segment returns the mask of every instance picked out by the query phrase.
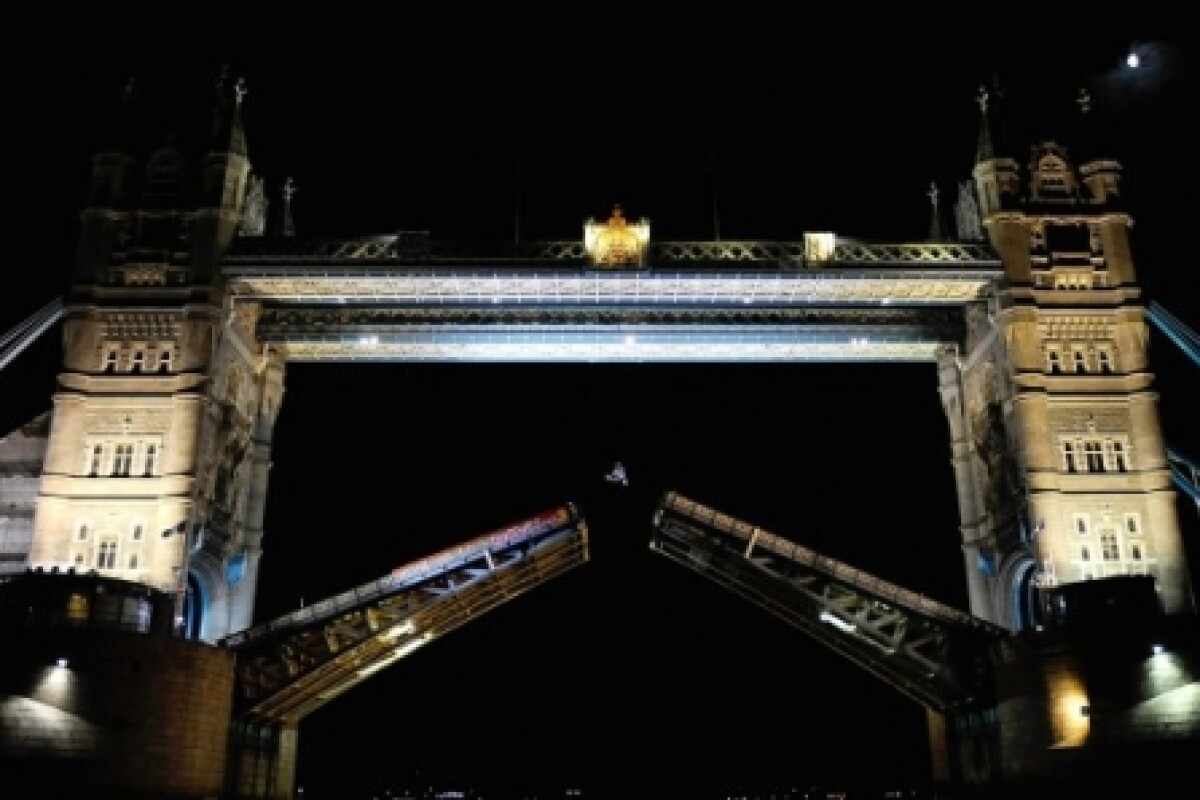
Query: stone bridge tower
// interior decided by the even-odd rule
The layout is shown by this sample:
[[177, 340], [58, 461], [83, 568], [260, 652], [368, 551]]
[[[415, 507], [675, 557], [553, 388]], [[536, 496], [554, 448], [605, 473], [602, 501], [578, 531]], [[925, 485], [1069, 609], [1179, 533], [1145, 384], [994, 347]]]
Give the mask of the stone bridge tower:
[[253, 323], [223, 306], [218, 260], [235, 235], [263, 233], [266, 206], [260, 181], [252, 176], [242, 121], [243, 85], [224, 72], [217, 81], [211, 140], [198, 170], [170, 140], [139, 146], [138, 96], [132, 83], [127, 87], [118, 125], [93, 159], [89, 193], [82, 212], [76, 266], [65, 304], [63, 365], [53, 403], [51, 431], [35, 513], [30, 567], [63, 572], [93, 570], [176, 593], [186, 634], [210, 641], [251, 624], [265, 504], [271, 434], [282, 394], [283, 362], [253, 342]]
[[1124, 575], [1153, 575], [1166, 612], [1194, 612], [1194, 602], [1147, 353], [1149, 331], [1128, 241], [1132, 221], [1122, 198], [1120, 166], [1103, 147], [1093, 144], [1085, 102], [1075, 156], [1055, 140], [1032, 146], [1024, 172], [1003, 141], [993, 137], [994, 112], [984, 91], [979, 97], [983, 116], [973, 177], [975, 196], [966, 198], [1003, 263], [1003, 282], [988, 303], [968, 309], [966, 352], [948, 349], [939, 360], [940, 390], [950, 426], [971, 613], [1015, 630], [1031, 630], [1039, 616], [1037, 589]]

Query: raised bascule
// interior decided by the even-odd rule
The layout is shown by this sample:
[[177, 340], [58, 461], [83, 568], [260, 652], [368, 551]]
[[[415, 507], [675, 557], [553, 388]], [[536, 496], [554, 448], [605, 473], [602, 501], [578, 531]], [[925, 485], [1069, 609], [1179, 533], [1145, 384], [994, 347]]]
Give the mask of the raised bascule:
[[1200, 637], [1175, 491], [1196, 491], [1159, 428], [1147, 347], [1148, 321], [1130, 251], [1119, 164], [1106, 152], [1039, 142], [1024, 165], [992, 143], [986, 98], [973, 177], [959, 188], [956, 239], [885, 244], [814, 231], [790, 241], [657, 241], [647, 220], [586, 219], [580, 240], [485, 245], [442, 241], [423, 230], [318, 242], [297, 236], [285, 185], [279, 226], [268, 226], [268, 199], [246, 153], [242, 84], [221, 76], [212, 142], [197, 168], [173, 145], [139, 153], [119, 142], [94, 156], [71, 289], [24, 327], [36, 336], [62, 318], [63, 363], [51, 412], [0, 441], [0, 487], [13, 499], [2, 509], [0, 619], [6, 640], [26, 643], [4, 659], [0, 732], [6, 775], [38, 776], [48, 798], [84, 785], [120, 798], [284, 798], [292, 796], [299, 727], [304, 716], [418, 647], [531, 588], [588, 563], [588, 530], [580, 510], [569, 504], [452, 548], [271, 623], [253, 626], [274, 424], [283, 402], [288, 362], [367, 360], [390, 362], [725, 362], [902, 361], [935, 363], [949, 431], [970, 608], [952, 609], [668, 489], [648, 525], [650, 548], [742, 595], [881, 678], [926, 708], [939, 797], [1031, 797], [1146, 773], [1183, 776], [1185, 751], [1200, 739]]

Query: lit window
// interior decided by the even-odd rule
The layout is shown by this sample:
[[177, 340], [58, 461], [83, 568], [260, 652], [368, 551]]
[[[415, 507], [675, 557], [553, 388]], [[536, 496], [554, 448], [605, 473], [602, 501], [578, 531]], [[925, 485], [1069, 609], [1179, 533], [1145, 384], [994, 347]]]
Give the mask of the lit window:
[[77, 541], [85, 541], [88, 539], [89, 531], [89, 527], [87, 523], [81, 523], [78, 527], [76, 537]]
[[1108, 443], [1110, 448], [1110, 452], [1112, 464], [1115, 470], [1123, 473], [1128, 471], [1128, 465], [1124, 445], [1120, 442], [1113, 441]]
[[1058, 351], [1052, 349], [1047, 352], [1048, 369], [1051, 374], [1061, 374], [1062, 370], [1061, 357]]
[[1087, 535], [1090, 529], [1088, 517], [1086, 514], [1076, 514], [1074, 517], [1074, 526], [1077, 534], [1082, 535]]
[[132, 468], [133, 450], [133, 444], [118, 444], [115, 449], [115, 456], [113, 470], [113, 475], [124, 477], [129, 476]]
[[105, 355], [103, 370], [106, 373], [113, 373], [116, 371], [118, 363], [118, 354], [116, 350], [109, 350]]
[[1078, 471], [1076, 451], [1074, 442], [1068, 440], [1063, 442], [1063, 446], [1064, 469], [1069, 473], [1074, 473]]
[[78, 553], [74, 555], [73, 563], [78, 567], [83, 567], [85, 564], [85, 559], [83, 554]]
[[1110, 530], [1105, 530], [1100, 535], [1101, 557], [1106, 562], [1118, 561], [1120, 558], [1120, 551], [1116, 533]]
[[99, 475], [102, 467], [104, 451], [104, 448], [102, 444], [97, 444], [92, 447], [89, 469], [89, 475], [94, 477]]
[[131, 570], [136, 570], [139, 565], [139, 561], [137, 553], [130, 555], [128, 562], [128, 568]]
[[134, 541], [138, 541], [142, 540], [144, 532], [144, 527], [142, 523], [134, 523], [131, 533], [131, 539]]
[[1089, 440], [1084, 442], [1084, 450], [1087, 472], [1105, 472], [1102, 443], [1096, 440]]
[[172, 353], [170, 349], [164, 349], [159, 352], [158, 371], [161, 373], [170, 373], [172, 357]]
[[115, 540], [108, 539], [101, 542], [98, 549], [97, 567], [101, 569], [113, 569], [116, 565], [116, 557], [117, 545]]
[[1078, 373], [1082, 372], [1086, 372], [1086, 363], [1084, 353], [1079, 350], [1075, 350], [1072, 355], [1074, 371]]
[[1111, 354], [1107, 350], [1101, 349], [1098, 353], [1098, 358], [1100, 371], [1105, 374], [1112, 374], [1114, 371]]
[[143, 475], [149, 477], [154, 475], [157, 466], [158, 448], [156, 444], [151, 443], [145, 446], [143, 470]]
[[1137, 514], [1127, 514], [1125, 517], [1125, 530], [1127, 534], [1134, 535], [1140, 535], [1141, 531], [1140, 526], [1140, 522]]
[[1143, 558], [1142, 546], [1138, 543], [1131, 543], [1129, 548], [1131, 560], [1137, 561], [1141, 561]]
[[142, 372], [145, 360], [145, 356], [143, 350], [136, 350], [132, 356], [132, 360], [131, 371], [137, 373]]

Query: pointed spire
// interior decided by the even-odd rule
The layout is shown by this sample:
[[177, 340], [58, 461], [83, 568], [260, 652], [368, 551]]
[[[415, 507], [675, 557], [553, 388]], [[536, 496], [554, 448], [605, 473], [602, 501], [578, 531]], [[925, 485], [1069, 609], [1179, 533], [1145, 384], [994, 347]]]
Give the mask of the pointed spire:
[[216, 92], [211, 150], [215, 152], [227, 152], [246, 157], [247, 151], [245, 136], [241, 115], [242, 103], [247, 91], [243, 77], [231, 82], [229, 66], [224, 64], [216, 81]]
[[935, 182], [931, 181], [930, 187], [927, 193], [931, 203], [931, 221], [929, 237], [929, 241], [934, 242], [939, 242], [943, 240], [943, 236], [941, 228], [938, 200], [939, 191]]
[[289, 176], [286, 180], [282, 190], [283, 202], [282, 235], [288, 237], [295, 236], [295, 226], [292, 213], [291, 202], [296, 190], [293, 179]]
[[1086, 88], [1080, 88], [1076, 101], [1077, 104], [1082, 114], [1086, 115], [1091, 109], [1091, 98], [1090, 94]]
[[1077, 164], [1081, 166], [1095, 160], [1112, 159], [1114, 149], [1111, 142], [1105, 135], [1105, 131], [1111, 129], [1111, 121], [1100, 118], [1091, 93], [1085, 88], [1080, 88], [1075, 100], [1079, 112], [1076, 117], [1075, 129], [1072, 136], [1072, 148], [1077, 154]]
[[980, 128], [976, 156], [976, 163], [993, 159], [995, 155], [990, 129], [989, 112], [988, 108], [989, 96], [986, 86], [980, 85], [976, 100], [981, 112]]

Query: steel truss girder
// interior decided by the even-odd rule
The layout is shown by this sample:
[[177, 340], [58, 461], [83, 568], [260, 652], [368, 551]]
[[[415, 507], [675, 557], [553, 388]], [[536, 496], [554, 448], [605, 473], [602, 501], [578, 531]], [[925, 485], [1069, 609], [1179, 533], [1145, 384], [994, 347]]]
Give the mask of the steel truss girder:
[[471, 306], [502, 304], [506, 307], [535, 306], [640, 306], [669, 308], [772, 307], [820, 306], [959, 305], [985, 298], [1001, 275], [999, 269], [954, 267], [830, 269], [798, 271], [741, 271], [551, 270], [454, 267], [369, 269], [335, 265], [316, 267], [294, 264], [222, 267], [231, 296], [237, 300], [255, 300], [268, 303], [298, 302], [357, 305]]
[[[446, 566], [431, 572], [420, 561], [404, 569], [421, 571], [420, 580], [382, 580], [325, 601], [324, 605], [338, 608], [336, 613], [317, 613], [308, 623], [296, 626], [295, 614], [282, 618], [286, 624], [269, 625], [250, 636], [231, 637], [223, 642], [237, 651], [239, 717], [292, 723], [422, 646], [531, 589], [588, 561], [589, 557], [587, 526], [572, 510], [559, 524], [496, 547], [496, 536], [484, 537], [453, 549], [454, 559], [442, 559]], [[358, 602], [345, 602], [347, 597], [359, 597]]]
[[933, 361], [944, 344], [962, 340], [965, 319], [959, 308], [622, 309], [618, 308], [424, 308], [364, 306], [341, 308], [286, 305], [264, 307], [258, 317], [257, 338], [273, 345], [290, 361], [629, 361]]
[[750, 601], [833, 649], [926, 707], [942, 713], [981, 709], [995, 705], [991, 673], [1009, 634], [1001, 628], [883, 580], [668, 491], [656, 509], [651, 549]]
[[[485, 262], [489, 264], [536, 263], [584, 265], [589, 257], [582, 240], [527, 242], [520, 243], [449, 241], [433, 240], [425, 230], [345, 239], [309, 240], [290, 237], [277, 238], [243, 237], [236, 239], [224, 262], [236, 265], [285, 262], [310, 263], [394, 263]], [[819, 260], [809, 258], [807, 241], [726, 240], [722, 241], [650, 241], [646, 261], [655, 266], [744, 263], [806, 268], [834, 265], [873, 264], [956, 264], [998, 266], [1001, 261], [993, 249], [985, 243], [873, 243], [837, 238], [832, 253]]]

